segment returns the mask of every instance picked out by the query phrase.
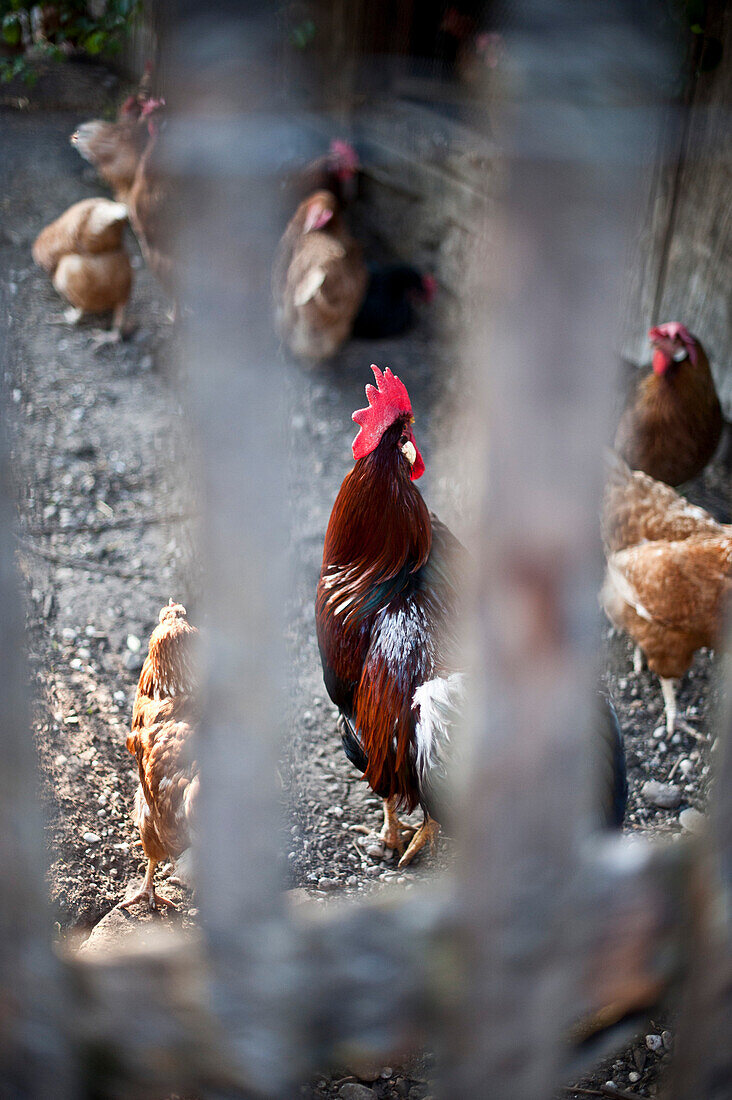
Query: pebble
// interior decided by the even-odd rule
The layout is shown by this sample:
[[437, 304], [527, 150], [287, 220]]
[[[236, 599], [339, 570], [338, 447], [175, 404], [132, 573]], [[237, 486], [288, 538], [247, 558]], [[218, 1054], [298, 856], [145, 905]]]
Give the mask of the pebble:
[[76, 629], [69, 627], [64, 627], [61, 631], [62, 639], [66, 642], [75, 642], [77, 635]]
[[645, 1038], [646, 1047], [652, 1052], [657, 1052], [661, 1050], [663, 1046], [663, 1041], [660, 1035], [656, 1034], [647, 1034]]
[[137, 672], [141, 671], [144, 663], [144, 658], [142, 653], [140, 652], [135, 653], [129, 650], [125, 655], [123, 661], [124, 666], [128, 671]]
[[95, 844], [100, 842], [101, 838], [99, 835], [90, 831], [83, 834], [83, 839], [85, 843], [90, 844]]
[[127, 649], [133, 653], [138, 653], [141, 648], [141, 641], [135, 634], [128, 634], [126, 641]]
[[641, 1074], [634, 1070], [629, 1072], [628, 1076], [631, 1083], [635, 1083], [639, 1081]]
[[54, 764], [59, 767], [65, 765], [67, 762], [67, 758], [64, 754], [60, 754], [55, 757]]
[[374, 841], [368, 842], [364, 845], [364, 852], [370, 857], [376, 859], [381, 859], [384, 854], [384, 848], [382, 843]]
[[339, 889], [341, 885], [340, 881], [337, 879], [325, 877], [320, 877], [318, 880], [318, 889], [325, 891], [331, 891]]
[[641, 795], [646, 802], [661, 808], [672, 809], [678, 807], [681, 801], [681, 790], [674, 784], [663, 783], [656, 780], [647, 780], [641, 788]]
[[339, 1091], [338, 1096], [343, 1100], [375, 1100], [377, 1094], [370, 1088], [359, 1083], [350, 1082], [343, 1085]]
[[699, 811], [693, 808], [687, 808], [679, 813], [679, 823], [683, 829], [694, 834], [702, 833], [706, 827], [706, 816]]
[[124, 704], [126, 701], [126, 692], [119, 690], [114, 692], [113, 696], [115, 703], [120, 704]]
[[679, 769], [683, 776], [687, 777], [692, 773], [694, 769], [694, 765], [692, 761], [688, 758], [684, 758], [679, 761]]
[[673, 1041], [673, 1037], [671, 1032], [665, 1029], [661, 1034], [662, 1039], [665, 1049], [669, 1051], [672, 1049]]
[[662, 740], [667, 734], [667, 730], [665, 725], [661, 725], [654, 730], [651, 736], [655, 740]]

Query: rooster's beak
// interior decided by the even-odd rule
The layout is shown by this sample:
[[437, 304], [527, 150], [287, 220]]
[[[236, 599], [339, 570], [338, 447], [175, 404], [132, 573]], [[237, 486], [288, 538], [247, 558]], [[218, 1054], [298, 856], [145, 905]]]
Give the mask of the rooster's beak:
[[416, 449], [413, 443], [408, 440], [401, 448], [402, 453], [407, 459], [411, 466], [413, 466], [416, 460]]

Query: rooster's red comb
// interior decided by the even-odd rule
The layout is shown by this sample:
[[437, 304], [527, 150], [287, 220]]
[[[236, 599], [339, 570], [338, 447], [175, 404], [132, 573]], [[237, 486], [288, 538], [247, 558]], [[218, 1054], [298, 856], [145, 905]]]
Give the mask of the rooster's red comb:
[[361, 426], [352, 446], [353, 456], [357, 460], [371, 453], [378, 445], [384, 432], [401, 416], [412, 416], [411, 402], [405, 385], [388, 368], [382, 373], [378, 366], [372, 363], [371, 368], [375, 376], [376, 387], [368, 383], [364, 389], [369, 403], [367, 408], [355, 411], [352, 415], [352, 420]]

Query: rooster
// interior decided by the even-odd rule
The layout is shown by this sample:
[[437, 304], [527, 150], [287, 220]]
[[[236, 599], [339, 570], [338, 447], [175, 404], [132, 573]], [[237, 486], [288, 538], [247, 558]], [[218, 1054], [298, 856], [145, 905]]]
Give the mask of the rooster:
[[120, 107], [116, 121], [92, 120], [80, 125], [71, 136], [70, 141], [82, 157], [90, 163], [109, 187], [118, 201], [126, 203], [141, 158], [149, 140], [146, 113], [162, 104], [163, 100], [154, 100], [149, 96], [150, 70], [149, 64], [136, 95], [129, 96]]
[[74, 325], [87, 313], [113, 312], [113, 327], [109, 333], [97, 332], [93, 339], [97, 345], [117, 340], [121, 338], [124, 312], [132, 284], [132, 269], [123, 241], [124, 225], [128, 217], [127, 209], [123, 204], [102, 198], [90, 198], [74, 204], [52, 223], [44, 228], [33, 243], [32, 252], [34, 262], [51, 276], [55, 290], [71, 304], [61, 318], [51, 318], [54, 322], [61, 320]]
[[316, 362], [332, 357], [348, 338], [366, 290], [367, 274], [360, 248], [343, 224], [337, 199], [331, 192], [320, 190], [301, 203], [281, 239], [273, 269], [273, 287], [276, 323], [281, 337], [294, 355]]
[[725, 605], [732, 588], [732, 525], [720, 524], [701, 508], [691, 505], [667, 486], [618, 462], [612, 470], [605, 501], [603, 525], [608, 565], [602, 592], [602, 604], [613, 625], [628, 632], [636, 645], [635, 670], [640, 671], [640, 655], [645, 654], [650, 669], [659, 676], [664, 699], [667, 731], [671, 735], [677, 726], [693, 733], [685, 721], [678, 719], [674, 681], [686, 674], [697, 648], [716, 645], [722, 628]]
[[127, 740], [127, 748], [137, 759], [139, 783], [135, 799], [134, 816], [147, 860], [147, 870], [140, 891], [119, 903], [118, 908], [125, 909], [139, 901], [146, 901], [150, 909], [174, 904], [154, 890], [154, 875], [157, 862], [168, 859], [176, 859], [178, 873], [187, 878], [187, 857], [190, 846], [199, 785], [196, 762], [191, 758], [191, 742], [199, 719], [194, 654], [193, 650], [198, 631], [188, 623], [186, 609], [172, 600], [160, 612], [159, 623], [150, 638], [148, 655], [142, 668], [133, 709], [131, 733]]
[[643, 375], [633, 388], [618, 425], [615, 447], [632, 468], [641, 470], [657, 480], [676, 486], [697, 476], [712, 458], [720, 441], [723, 425], [722, 413], [706, 353], [698, 339], [681, 324], [675, 322], [663, 324], [650, 330], [649, 339], [654, 349], [651, 372]]
[[[363, 772], [370, 787], [385, 801], [381, 838], [386, 846], [402, 853], [399, 865], [405, 867], [428, 842], [433, 847], [440, 829], [433, 815], [450, 750], [451, 735], [465, 689], [455, 630], [463, 548], [447, 528], [428, 509], [414, 483], [425, 470], [412, 430], [413, 416], [407, 388], [388, 368], [383, 372], [372, 366], [377, 385], [365, 387], [369, 406], [352, 414], [360, 428], [352, 447], [355, 465], [341, 486], [328, 525], [316, 601], [316, 626], [326, 689], [342, 715], [342, 738], [347, 757]], [[404, 852], [403, 827], [397, 816], [397, 809], [413, 810], [421, 804], [425, 818]]]

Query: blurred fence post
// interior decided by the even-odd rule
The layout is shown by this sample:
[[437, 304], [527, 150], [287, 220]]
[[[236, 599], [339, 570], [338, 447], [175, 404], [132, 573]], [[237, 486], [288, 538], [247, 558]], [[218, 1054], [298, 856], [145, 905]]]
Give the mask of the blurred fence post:
[[611, 325], [617, 314], [624, 247], [641, 141], [652, 117], [648, 107], [662, 51], [619, 3], [576, 5], [556, 0], [522, 0], [512, 5], [505, 45], [508, 64], [503, 120], [508, 142], [509, 179], [489, 262], [478, 254], [474, 303], [488, 303], [494, 322], [473, 327], [468, 350], [479, 399], [474, 421], [488, 438], [479, 540], [475, 635], [480, 679], [470, 750], [470, 776], [460, 799], [466, 809], [457, 876], [466, 929], [464, 1001], [456, 1013], [444, 1095], [466, 1099], [481, 1095], [527, 1100], [549, 1097], [566, 1069], [565, 1040], [576, 1015], [591, 929], [601, 914], [582, 907], [584, 836], [588, 830], [595, 663], [599, 630], [597, 602], [601, 563], [598, 523], [602, 456], [614, 378]]
[[[6, 447], [5, 394], [0, 392], [0, 666], [4, 672], [0, 698], [0, 742], [3, 760], [0, 769], [0, 1093], [4, 1096], [54, 1096], [60, 1099], [73, 1096], [73, 1071], [62, 1027], [65, 1002], [60, 981], [60, 969], [51, 948], [51, 915], [46, 886], [47, 861], [39, 805], [39, 785], [36, 756], [27, 697], [26, 641], [15, 560], [13, 491]], [[0, 353], [4, 351], [8, 307], [4, 297], [0, 300]]]
[[277, 28], [272, 5], [215, 1], [206, 5], [181, 0], [169, 28], [172, 174], [177, 188], [179, 283], [187, 315], [184, 359], [189, 413], [200, 445], [206, 575], [207, 691], [201, 735], [201, 823], [197, 854], [197, 883], [203, 927], [211, 954], [214, 1009], [251, 1087], [272, 1089], [291, 1066], [282, 1049], [287, 1021], [285, 947], [280, 933], [281, 826], [276, 782], [285, 686], [284, 599], [286, 590], [285, 455], [283, 372], [272, 329], [270, 274], [276, 235], [277, 175], [288, 124], [277, 103]]

